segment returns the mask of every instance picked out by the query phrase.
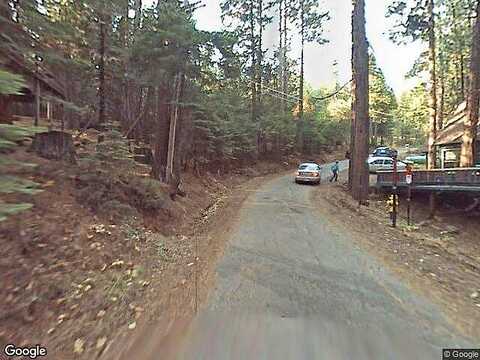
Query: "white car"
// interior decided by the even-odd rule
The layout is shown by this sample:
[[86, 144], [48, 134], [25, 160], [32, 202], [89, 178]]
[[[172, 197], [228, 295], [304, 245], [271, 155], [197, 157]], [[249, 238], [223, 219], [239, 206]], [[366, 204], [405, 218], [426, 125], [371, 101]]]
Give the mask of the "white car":
[[321, 180], [321, 168], [318, 164], [314, 163], [304, 163], [300, 164], [295, 177], [295, 183], [305, 183], [320, 184]]
[[[369, 171], [370, 173], [374, 173], [381, 170], [393, 170], [394, 165], [394, 161], [393, 158], [389, 157], [378, 157], [372, 156], [374, 157], [369, 157], [367, 161], [369, 166]], [[397, 161], [397, 168], [400, 172], [401, 171], [406, 169], [406, 163], [405, 163], [401, 161]]]

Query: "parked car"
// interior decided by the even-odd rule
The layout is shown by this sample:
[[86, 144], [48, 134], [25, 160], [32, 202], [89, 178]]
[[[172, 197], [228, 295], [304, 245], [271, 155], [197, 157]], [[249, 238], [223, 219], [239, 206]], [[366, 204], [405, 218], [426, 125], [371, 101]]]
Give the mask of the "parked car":
[[320, 184], [321, 180], [321, 168], [318, 164], [311, 162], [313, 163], [303, 163], [299, 165], [296, 175], [295, 180], [296, 183], [305, 183]]
[[[369, 167], [369, 172], [372, 173], [376, 173], [377, 171], [384, 170], [393, 170], [394, 164], [394, 159], [390, 157], [380, 157], [372, 156], [367, 160]], [[407, 169], [406, 168], [407, 164], [401, 161], [397, 161], [397, 168], [399, 171]]]
[[372, 154], [373, 157], [390, 157], [392, 158], [398, 156], [398, 154], [397, 150], [387, 147], [383, 146], [375, 149]]

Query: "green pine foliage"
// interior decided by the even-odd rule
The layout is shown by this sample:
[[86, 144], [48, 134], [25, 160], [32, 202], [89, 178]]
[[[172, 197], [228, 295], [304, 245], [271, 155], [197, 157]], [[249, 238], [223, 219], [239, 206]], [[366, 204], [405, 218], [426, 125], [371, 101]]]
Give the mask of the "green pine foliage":
[[[475, 0], [434, 0], [435, 14], [436, 78], [437, 108], [437, 129], [441, 129], [442, 125], [461, 103], [466, 100], [468, 91], [468, 70], [470, 66], [472, 31], [472, 20], [474, 18]], [[418, 79], [418, 85], [414, 88], [401, 96], [395, 123], [395, 136], [397, 141], [409, 143], [419, 143], [425, 140], [425, 128], [428, 114], [427, 97], [425, 90], [426, 86], [432, 85], [422, 83], [429, 69], [429, 55], [426, 51], [421, 54], [406, 77]], [[419, 40], [427, 42], [428, 38], [428, 15], [425, 1], [391, 0], [387, 15], [393, 19], [394, 25], [391, 31], [391, 38], [400, 43], [406, 43]]]
[[[32, 164], [27, 164], [15, 161], [6, 156], [8, 153], [14, 150], [18, 142], [22, 141], [36, 132], [43, 129], [28, 128], [6, 124], [0, 124], [0, 194], [10, 194], [17, 193], [29, 195], [34, 195], [40, 191], [37, 187], [38, 183], [9, 174], [14, 168], [32, 166]], [[23, 79], [19, 76], [0, 69], [0, 96], [19, 94], [25, 85]], [[32, 207], [31, 203], [9, 203], [0, 199], [0, 221], [6, 220], [8, 216], [16, 214]]]
[[408, 144], [418, 146], [424, 145], [426, 141], [428, 118], [428, 96], [425, 84], [419, 84], [411, 90], [403, 94], [400, 98], [397, 109], [395, 112], [395, 119], [394, 134], [395, 142], [399, 144]]

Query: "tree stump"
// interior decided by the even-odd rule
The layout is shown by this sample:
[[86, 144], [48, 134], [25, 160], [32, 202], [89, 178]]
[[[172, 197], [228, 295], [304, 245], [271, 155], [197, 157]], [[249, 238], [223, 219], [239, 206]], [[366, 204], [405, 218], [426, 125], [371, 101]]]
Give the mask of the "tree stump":
[[39, 133], [35, 135], [30, 150], [34, 152], [39, 156], [47, 159], [60, 160], [64, 160], [75, 165], [76, 161], [76, 155], [72, 137], [71, 134], [59, 131], [48, 131], [50, 132]]

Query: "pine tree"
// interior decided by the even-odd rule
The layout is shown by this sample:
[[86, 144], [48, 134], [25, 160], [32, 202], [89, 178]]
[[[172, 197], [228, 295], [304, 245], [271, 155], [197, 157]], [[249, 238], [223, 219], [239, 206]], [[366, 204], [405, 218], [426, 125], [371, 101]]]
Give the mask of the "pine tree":
[[353, 125], [353, 142], [351, 150], [352, 157], [351, 162], [352, 182], [351, 187], [353, 198], [362, 203], [368, 200], [369, 182], [369, 174], [366, 161], [368, 157], [369, 143], [369, 107], [368, 54], [368, 48], [365, 25], [365, 4], [364, 0], [353, 0], [352, 27], [352, 69], [354, 82]]
[[476, 9], [476, 17], [473, 34], [470, 67], [470, 77], [469, 81], [470, 85], [464, 134], [462, 138], [461, 156], [460, 163], [462, 167], [475, 166], [475, 156], [478, 125], [479, 113], [480, 85], [480, 0], [477, 0]]

